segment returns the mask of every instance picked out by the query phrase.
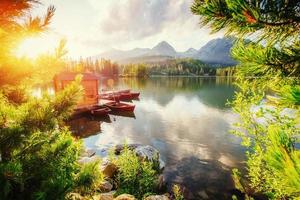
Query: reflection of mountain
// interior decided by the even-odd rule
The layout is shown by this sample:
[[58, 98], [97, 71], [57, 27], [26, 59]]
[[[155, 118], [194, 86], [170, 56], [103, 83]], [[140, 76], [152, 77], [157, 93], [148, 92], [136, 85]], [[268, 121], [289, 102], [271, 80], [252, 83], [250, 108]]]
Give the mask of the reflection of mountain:
[[152, 48], [136, 48], [131, 50], [125, 51], [114, 49], [105, 52], [93, 57], [96, 58], [104, 58], [113, 60], [123, 64], [130, 63], [155, 63], [164, 62], [171, 59], [178, 58], [191, 58], [198, 59], [204, 62], [209, 64], [226, 65], [234, 65], [237, 63], [230, 57], [230, 50], [233, 45], [233, 39], [227, 38], [220, 38], [209, 41], [206, 45], [204, 45], [201, 49], [197, 50], [193, 48], [190, 48], [186, 51], [182, 52], [178, 52], [168, 43], [166, 41], [162, 41]]

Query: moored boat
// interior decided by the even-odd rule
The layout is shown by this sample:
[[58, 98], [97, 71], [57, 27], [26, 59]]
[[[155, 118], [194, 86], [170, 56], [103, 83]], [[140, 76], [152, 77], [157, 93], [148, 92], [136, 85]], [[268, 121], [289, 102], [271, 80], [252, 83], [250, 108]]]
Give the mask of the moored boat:
[[121, 101], [125, 101], [130, 100], [133, 98], [131, 94], [132, 93], [119, 93], [119, 98]]
[[133, 112], [135, 108], [135, 105], [119, 102], [110, 102], [103, 104], [112, 110], [112, 111], [125, 112]]
[[101, 99], [115, 101], [120, 101], [121, 99], [120, 100], [120, 95], [116, 94], [100, 94], [99, 97]]
[[91, 110], [91, 114], [95, 116], [101, 116], [108, 115], [108, 113], [112, 110], [110, 109], [109, 108], [105, 106], [101, 106], [101, 107], [94, 110]]
[[128, 111], [124, 111], [120, 112], [116, 111], [112, 111], [108, 114], [114, 116], [118, 116], [122, 117], [131, 118], [135, 119], [136, 117], [134, 112]]
[[119, 90], [118, 93], [130, 93], [131, 90], [130, 89], [127, 89], [123, 90]]
[[138, 92], [132, 92], [130, 93], [133, 100], [134, 99], [135, 99], [139, 98], [140, 93]]

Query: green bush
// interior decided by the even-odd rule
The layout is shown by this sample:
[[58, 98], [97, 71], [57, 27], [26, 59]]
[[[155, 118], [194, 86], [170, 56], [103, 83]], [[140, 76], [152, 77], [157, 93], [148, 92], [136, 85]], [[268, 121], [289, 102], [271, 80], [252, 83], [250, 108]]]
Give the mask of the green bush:
[[96, 191], [99, 186], [104, 180], [104, 176], [100, 169], [100, 160], [98, 160], [98, 161], [90, 163], [85, 164], [81, 167], [81, 171], [78, 174], [76, 180], [76, 186], [78, 187], [77, 190], [82, 194], [92, 194]]
[[31, 199], [63, 199], [65, 194], [74, 188], [75, 174], [79, 172], [80, 168], [77, 162], [82, 146], [80, 140], [74, 139], [66, 128], [59, 126], [64, 116], [69, 110], [72, 104], [60, 109], [55, 109], [60, 105], [63, 98], [58, 98], [61, 96], [73, 96], [73, 102], [79, 94], [78, 83], [73, 83], [69, 88], [58, 95], [54, 98], [46, 97], [39, 99], [30, 99], [26, 102], [17, 106], [10, 104], [8, 100], [2, 95], [0, 95], [1, 112], [0, 121], [0, 153], [1, 157], [0, 164], [0, 186], [1, 184], [0, 193], [2, 199], [16, 199], [20, 198]]
[[114, 160], [119, 170], [117, 177], [119, 188], [116, 194], [121, 194], [126, 193], [131, 194], [138, 198], [138, 199], [142, 199], [144, 195], [153, 193], [155, 192], [157, 176], [158, 172], [155, 170], [152, 162], [140, 161], [137, 155], [131, 150], [129, 150], [125, 145], [125, 147], [121, 154], [118, 158]]

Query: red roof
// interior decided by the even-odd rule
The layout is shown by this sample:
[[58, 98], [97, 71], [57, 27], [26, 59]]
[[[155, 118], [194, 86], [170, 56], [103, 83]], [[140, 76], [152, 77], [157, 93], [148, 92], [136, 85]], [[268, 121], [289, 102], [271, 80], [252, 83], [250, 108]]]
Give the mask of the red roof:
[[66, 72], [62, 72], [62, 73], [55, 75], [54, 80], [65, 81], [70, 81], [75, 80], [76, 76], [78, 75], [82, 75], [82, 80], [98, 80], [99, 78], [99, 76], [92, 73], [78, 73]]

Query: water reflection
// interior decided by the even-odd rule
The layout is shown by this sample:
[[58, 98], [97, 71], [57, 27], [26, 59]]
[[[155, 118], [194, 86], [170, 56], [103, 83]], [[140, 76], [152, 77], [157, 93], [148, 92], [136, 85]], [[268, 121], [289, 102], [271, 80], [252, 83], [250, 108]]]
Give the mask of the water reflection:
[[[230, 174], [231, 167], [240, 167], [244, 158], [243, 149], [240, 147], [238, 139], [227, 133], [237, 118], [226, 105], [227, 99], [231, 99], [235, 90], [231, 79], [209, 78], [168, 78], [158, 77], [144, 80], [130, 79], [120, 79], [115, 81], [115, 87], [122, 88], [130, 88], [141, 92], [141, 101], [134, 101], [136, 108], [134, 117], [115, 115], [111, 115], [112, 123], [101, 123], [101, 130], [84, 139], [85, 145], [90, 148], [100, 149], [122, 142], [148, 144], [153, 146], [160, 150], [163, 159], [166, 163], [166, 167], [164, 175], [169, 184], [178, 183], [186, 187], [186, 191], [187, 199], [199, 199], [203, 198], [216, 199], [231, 199], [231, 193], [233, 186]], [[105, 87], [106, 80], [102, 80], [102, 87]]]
[[73, 117], [67, 122], [67, 123], [74, 136], [82, 138], [84, 138], [101, 133], [102, 132], [101, 128], [101, 124], [106, 123], [111, 123], [111, 120], [109, 116], [99, 117], [95, 117], [88, 115], [78, 115]]

